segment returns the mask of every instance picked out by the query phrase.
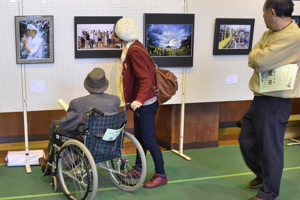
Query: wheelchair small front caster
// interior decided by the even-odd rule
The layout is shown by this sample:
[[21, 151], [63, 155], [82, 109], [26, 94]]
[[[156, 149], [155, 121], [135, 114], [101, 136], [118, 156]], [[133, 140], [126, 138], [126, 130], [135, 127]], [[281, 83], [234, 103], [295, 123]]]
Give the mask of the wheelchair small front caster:
[[57, 177], [56, 176], [52, 176], [51, 183], [52, 188], [54, 192], [57, 192]]

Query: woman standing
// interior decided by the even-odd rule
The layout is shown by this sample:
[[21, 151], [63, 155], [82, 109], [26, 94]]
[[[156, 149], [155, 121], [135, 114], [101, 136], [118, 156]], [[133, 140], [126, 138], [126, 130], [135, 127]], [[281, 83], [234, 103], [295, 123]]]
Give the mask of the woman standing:
[[95, 44], [94, 42], [96, 48], [97, 46], [98, 48], [98, 41], [99, 35], [98, 37], [98, 32], [95, 31], [94, 34], [94, 40]]
[[101, 43], [101, 34], [100, 30], [97, 31], [98, 39], [98, 45], [97, 45], [100, 49]]
[[90, 48], [93, 48], [94, 46], [94, 34], [95, 30], [91, 30], [90, 37], [89, 35], [90, 39], [89, 37], [90, 41], [89, 39], [90, 43]]
[[107, 47], [108, 41], [107, 43], [108, 40], [107, 33], [108, 32], [104, 31], [104, 46]]
[[[104, 46], [104, 32], [101, 32], [101, 42], [103, 48]], [[100, 45], [99, 44], [99, 46], [100, 46]]]
[[[131, 106], [140, 116], [134, 115], [134, 134], [144, 149], [145, 155], [148, 149], [152, 156], [155, 166], [155, 172], [153, 177], [148, 182], [144, 183], [144, 187], [149, 188], [153, 188], [167, 184], [167, 176], [164, 169], [164, 162], [162, 154], [155, 137], [155, 116], [159, 105], [155, 93], [150, 86], [156, 86], [155, 77], [155, 73], [153, 64], [149, 57], [146, 53], [147, 51], [143, 45], [138, 41], [139, 35], [139, 28], [133, 19], [125, 17], [120, 19], [116, 24], [115, 29], [115, 35], [117, 38], [119, 43], [123, 43], [124, 47], [121, 59], [122, 64], [121, 69], [120, 90], [123, 95], [123, 101], [128, 102], [132, 102]], [[139, 176], [141, 171], [140, 166], [140, 159], [138, 154], [135, 165], [128, 173], [127, 176]]]
[[86, 34], [84, 29], [82, 30], [81, 39], [81, 48], [84, 49], [85, 48], [85, 44]]
[[89, 44], [90, 36], [88, 31], [86, 31], [86, 44], [85, 45], [87, 49], [89, 46]]

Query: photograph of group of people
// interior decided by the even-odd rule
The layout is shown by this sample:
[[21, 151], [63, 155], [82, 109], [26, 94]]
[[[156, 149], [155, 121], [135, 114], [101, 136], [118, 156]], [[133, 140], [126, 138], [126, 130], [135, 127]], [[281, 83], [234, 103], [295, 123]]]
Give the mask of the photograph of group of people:
[[114, 24], [77, 24], [77, 50], [102, 50], [117, 49], [115, 48], [120, 49], [120, 45], [117, 41], [117, 39], [114, 30]]
[[250, 35], [251, 25], [220, 25], [219, 40], [219, 49], [248, 49], [249, 47], [249, 41]]

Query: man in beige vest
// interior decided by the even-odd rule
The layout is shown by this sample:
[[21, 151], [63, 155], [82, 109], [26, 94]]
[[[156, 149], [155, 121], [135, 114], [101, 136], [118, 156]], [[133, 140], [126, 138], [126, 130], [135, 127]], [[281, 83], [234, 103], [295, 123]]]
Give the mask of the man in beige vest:
[[248, 187], [253, 188], [259, 188], [257, 195], [248, 200], [273, 200], [279, 195], [280, 185], [283, 168], [283, 153], [284, 147], [283, 143], [286, 126], [291, 112], [292, 102], [290, 98], [297, 97], [299, 89], [299, 69], [293, 90], [283, 90], [264, 93], [260, 92], [260, 85], [259, 72], [268, 71], [287, 64], [300, 64], [300, 29], [291, 19], [291, 15], [294, 9], [294, 5], [292, 0], [266, 0], [263, 7], [263, 16], [266, 26], [269, 30], [265, 31], [261, 38], [255, 45], [249, 55], [248, 65], [253, 69], [253, 74], [250, 80], [249, 85], [250, 90], [254, 92], [254, 99], [249, 109], [244, 116], [241, 132], [239, 137], [240, 147], [245, 162], [257, 177], [248, 183]]

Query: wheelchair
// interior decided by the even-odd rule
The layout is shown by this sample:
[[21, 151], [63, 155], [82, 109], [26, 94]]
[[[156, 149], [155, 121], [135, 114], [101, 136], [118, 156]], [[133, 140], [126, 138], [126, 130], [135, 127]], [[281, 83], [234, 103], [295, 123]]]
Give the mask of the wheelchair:
[[[56, 193], [58, 182], [63, 192], [68, 199], [86, 199], [90, 200], [94, 199], [98, 188], [98, 179], [97, 166], [108, 171], [108, 174], [113, 183], [119, 188], [128, 192], [132, 192], [138, 189], [143, 183], [146, 177], [147, 167], [145, 154], [142, 147], [136, 138], [125, 130], [126, 124], [125, 116], [127, 108], [130, 108], [130, 104], [126, 104], [123, 110], [115, 115], [104, 115], [104, 113], [94, 108], [88, 110], [83, 117], [84, 127], [84, 132], [75, 134], [71, 137], [62, 135], [56, 132], [53, 135], [53, 144], [49, 153], [46, 168], [44, 171], [44, 176], [51, 175], [51, 186]], [[139, 162], [138, 166], [136, 163], [137, 158]], [[51, 173], [46, 169], [51, 168]]]

